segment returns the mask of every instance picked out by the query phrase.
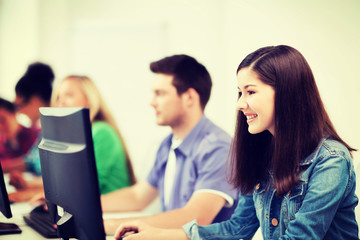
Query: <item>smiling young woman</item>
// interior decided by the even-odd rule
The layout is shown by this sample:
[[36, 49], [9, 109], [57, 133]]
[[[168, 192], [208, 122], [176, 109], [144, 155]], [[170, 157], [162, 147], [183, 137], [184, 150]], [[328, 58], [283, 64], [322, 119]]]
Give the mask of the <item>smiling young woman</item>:
[[336, 132], [325, 110], [310, 67], [300, 52], [289, 46], [282, 45], [261, 48], [250, 54], [241, 62], [237, 70], [239, 97], [237, 105], [238, 113], [234, 141], [230, 152], [231, 182], [241, 192], [236, 210], [229, 220], [207, 226], [199, 226], [195, 220], [183, 226], [183, 230], [155, 229], [141, 223], [120, 226], [116, 237], [123, 235], [128, 226], [140, 233], [129, 236], [127, 240], [156, 238], [161, 239], [171, 236], [171, 239], [251, 239], [260, 225], [263, 239], [358, 239], [358, 226], [355, 219], [355, 208], [359, 201], [355, 193], [355, 176], [351, 153], [354, 149], [344, 142]]

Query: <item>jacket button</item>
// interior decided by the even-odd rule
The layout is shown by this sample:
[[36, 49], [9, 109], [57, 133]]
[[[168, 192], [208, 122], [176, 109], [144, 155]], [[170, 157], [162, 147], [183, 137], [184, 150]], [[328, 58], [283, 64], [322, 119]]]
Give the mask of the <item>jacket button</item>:
[[274, 217], [271, 221], [271, 222], [273, 226], [277, 226], [278, 224], [278, 220], [275, 218]]

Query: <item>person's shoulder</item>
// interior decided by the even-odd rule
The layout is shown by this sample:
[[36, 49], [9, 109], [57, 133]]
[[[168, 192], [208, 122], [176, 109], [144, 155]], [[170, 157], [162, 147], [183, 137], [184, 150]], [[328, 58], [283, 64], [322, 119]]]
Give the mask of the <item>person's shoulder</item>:
[[340, 142], [336, 140], [330, 139], [324, 139], [321, 144], [321, 148], [320, 149], [319, 154], [338, 155], [348, 158], [351, 158], [350, 153], [346, 146]]
[[351, 167], [352, 163], [352, 158], [350, 153], [346, 146], [342, 143], [336, 140], [330, 139], [322, 139], [315, 151], [308, 157], [308, 162], [315, 164], [313, 165], [322, 164], [328, 164], [327, 162], [331, 159], [336, 160], [337, 164], [341, 164], [348, 167]]
[[108, 135], [116, 133], [114, 128], [108, 123], [103, 121], [97, 121], [92, 124], [92, 131], [93, 135], [105, 134]]
[[104, 121], [96, 121], [92, 123], [92, 128], [97, 129], [105, 128], [106, 129], [113, 129], [113, 127], [108, 123]]
[[229, 133], [228, 133], [223, 129], [210, 120], [211, 119], [206, 118], [205, 120], [206, 120], [204, 125], [203, 132], [204, 136], [204, 140], [208, 142], [209, 143], [222, 143], [220, 142], [226, 143], [230, 143], [232, 140], [232, 138]]
[[336, 169], [340, 173], [345, 173], [350, 175], [353, 170], [353, 163], [351, 155], [349, 151], [345, 145], [340, 142], [336, 140], [330, 139], [322, 139], [315, 150], [306, 159], [302, 164], [304, 166], [308, 165], [308, 166], [302, 175], [303, 180], [310, 177], [314, 172], [320, 172], [324, 173], [324, 168], [329, 168]]

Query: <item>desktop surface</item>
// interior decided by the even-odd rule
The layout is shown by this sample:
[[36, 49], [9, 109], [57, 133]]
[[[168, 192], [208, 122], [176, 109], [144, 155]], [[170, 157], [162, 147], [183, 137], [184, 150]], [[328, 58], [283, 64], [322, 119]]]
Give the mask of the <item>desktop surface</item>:
[[[13, 223], [17, 224], [23, 232], [19, 234], [15, 234], [1, 235], [1, 240], [30, 240], [28, 239], [35, 240], [47, 240], [49, 239], [44, 237], [24, 222], [23, 215], [28, 214], [34, 207], [29, 204], [30, 203], [24, 202], [22, 203], [15, 203], [11, 204], [11, 208], [13, 216], [12, 218], [8, 219], [1, 215], [0, 218], [0, 222]], [[114, 236], [106, 236], [106, 240], [114, 240]]]
[[32, 207], [27, 203], [13, 203], [15, 204], [11, 204], [11, 209], [13, 214], [13, 218], [7, 219], [1, 215], [0, 220], [2, 222], [13, 223], [17, 224], [22, 231], [22, 233], [18, 234], [14, 234], [2, 235], [1, 238], [3, 240], [13, 240], [18, 239], [16, 240], [27, 239], [42, 240], [47, 238], [43, 237], [24, 222], [23, 218], [23, 214], [25, 214], [31, 211]]
[[[28, 225], [24, 222], [23, 215], [27, 214], [35, 207], [26, 202], [22, 203], [15, 203], [11, 204], [11, 209], [13, 214], [12, 218], [8, 219], [1, 215], [0, 218], [0, 222], [14, 223], [18, 225], [22, 231], [22, 233], [18, 234], [1, 235], [1, 240], [49, 240], [43, 236]], [[144, 211], [138, 212], [116, 213], [106, 213], [103, 215], [103, 219], [116, 218], [138, 217], [142, 216], [146, 216], [154, 214], [157, 210], [157, 206], [153, 206], [152, 208], [149, 208]], [[261, 231], [258, 230], [253, 239], [258, 240], [262, 239]], [[106, 235], [106, 240], [114, 240], [114, 237], [110, 235]]]
[[[0, 222], [9, 223], [14, 223], [19, 226], [23, 233], [17, 234], [0, 235], [1, 240], [42, 240], [49, 239], [44, 237], [39, 233], [27, 224], [24, 219], [24, 215], [29, 214], [35, 207], [27, 202], [17, 202], [10, 205], [13, 217], [9, 219], [0, 213]], [[103, 219], [119, 218], [136, 217], [152, 215], [152, 214], [160, 212], [160, 204], [159, 200], [157, 200], [145, 210], [140, 212], [113, 213], [107, 213], [103, 214]], [[13, 186], [9, 185], [9, 174], [4, 174], [4, 178], [7, 190], [10, 194], [16, 191], [16, 190]], [[106, 240], [114, 240], [114, 237], [110, 235], [106, 236]], [[31, 179], [31, 177], [27, 174], [22, 175], [27, 179]]]

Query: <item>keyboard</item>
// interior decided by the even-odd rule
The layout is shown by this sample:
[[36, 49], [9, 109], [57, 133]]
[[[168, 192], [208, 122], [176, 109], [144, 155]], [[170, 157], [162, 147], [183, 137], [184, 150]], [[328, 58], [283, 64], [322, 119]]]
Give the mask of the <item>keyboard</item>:
[[30, 213], [23, 216], [24, 220], [27, 224], [46, 238], [59, 238], [57, 233], [57, 229], [55, 228], [50, 216], [49, 212], [44, 209], [43, 206], [39, 206], [35, 208], [30, 212]]

